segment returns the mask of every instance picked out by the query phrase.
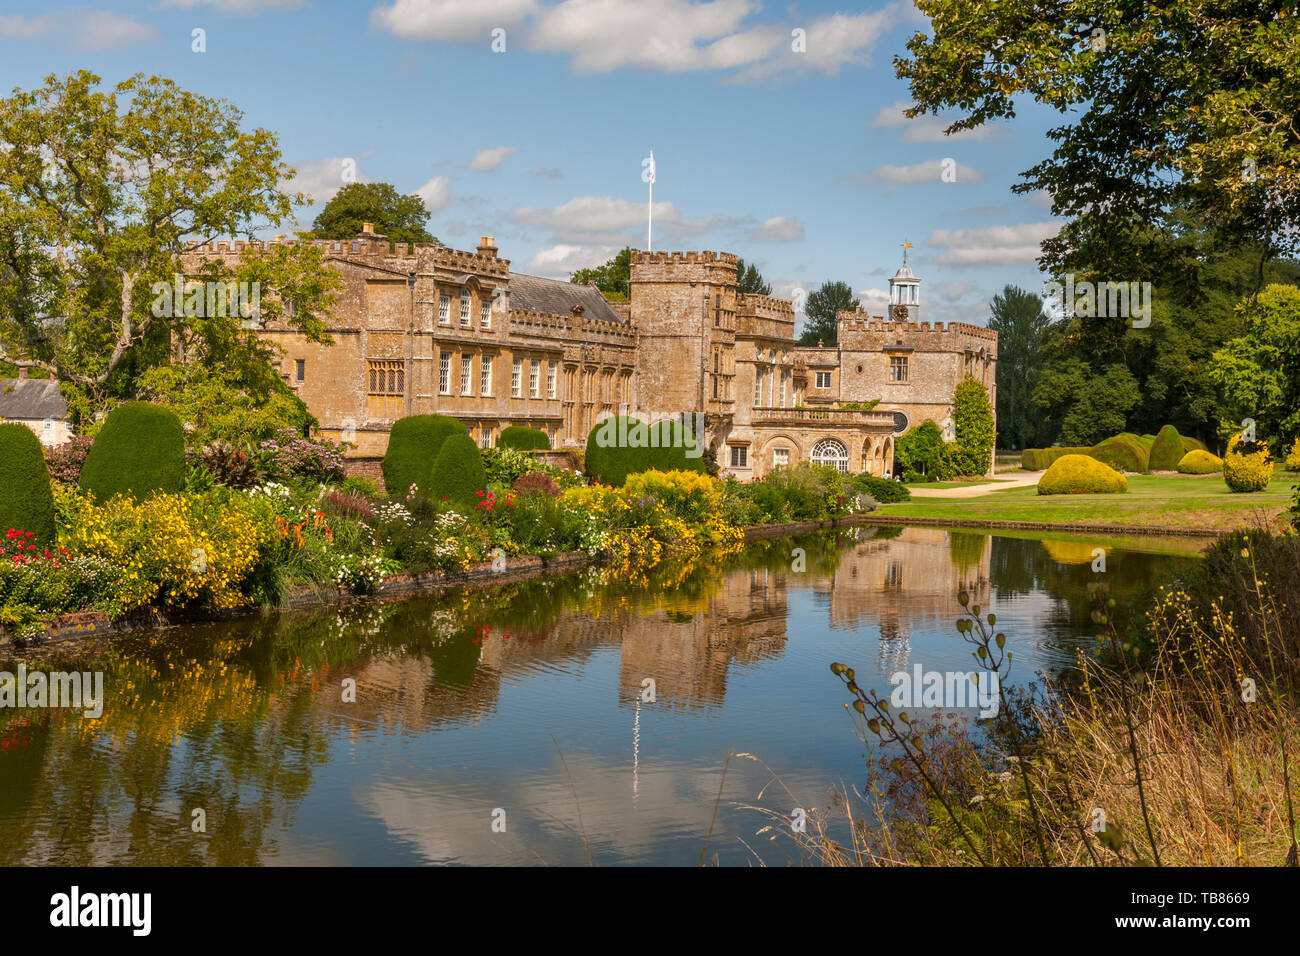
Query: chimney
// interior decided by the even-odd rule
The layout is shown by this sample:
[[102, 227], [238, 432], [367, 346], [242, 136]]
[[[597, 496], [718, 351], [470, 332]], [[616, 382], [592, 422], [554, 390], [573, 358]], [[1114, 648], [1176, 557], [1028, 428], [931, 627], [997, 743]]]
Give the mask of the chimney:
[[362, 229], [363, 234], [373, 235], [375, 232], [373, 222], [363, 222]]
[[22, 381], [26, 379], [28, 370], [26, 367], [18, 368], [18, 380]]
[[494, 237], [490, 236], [481, 236], [480, 243], [476, 250], [479, 255], [488, 256], [493, 258], [497, 258], [497, 247], [495, 246]]

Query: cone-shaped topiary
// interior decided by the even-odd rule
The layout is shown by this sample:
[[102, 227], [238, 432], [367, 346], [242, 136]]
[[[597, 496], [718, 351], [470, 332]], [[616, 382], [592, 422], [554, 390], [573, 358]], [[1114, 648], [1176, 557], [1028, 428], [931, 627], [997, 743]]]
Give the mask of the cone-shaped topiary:
[[1180, 435], [1175, 427], [1171, 425], [1165, 425], [1160, 430], [1150, 448], [1148, 466], [1151, 471], [1172, 471], [1176, 470], [1178, 463], [1185, 454]]
[[184, 431], [178, 416], [168, 408], [144, 402], [130, 402], [117, 407], [110, 412], [84, 462], [79, 479], [80, 488], [102, 502], [120, 494], [142, 501], [157, 493], [176, 493], [183, 488], [185, 477]]
[[1176, 470], [1180, 473], [1198, 475], [1217, 473], [1223, 471], [1223, 460], [1209, 452], [1205, 450], [1192, 449], [1180, 459]]
[[1102, 462], [1090, 456], [1082, 455], [1065, 455], [1052, 464], [1038, 481], [1037, 490], [1038, 495], [1090, 493], [1119, 493], [1128, 491], [1128, 482], [1126, 478]]
[[628, 474], [646, 469], [650, 465], [649, 428], [640, 419], [624, 416], [610, 416], [597, 423], [588, 436], [584, 458], [584, 469], [587, 475], [601, 482], [617, 487], [623, 486]]
[[1270, 458], [1269, 446], [1265, 441], [1243, 442], [1239, 435], [1234, 435], [1230, 441], [1223, 462], [1223, 472], [1225, 481], [1232, 492], [1253, 492], [1265, 490], [1271, 480], [1274, 466]]
[[381, 465], [388, 494], [396, 498], [404, 498], [413, 484], [425, 495], [433, 496], [433, 488], [429, 484], [430, 471], [446, 438], [459, 434], [469, 434], [460, 422], [448, 416], [430, 414], [405, 417], [397, 420], [391, 430], [387, 449]]
[[[0, 425], [0, 531], [32, 532], [27, 545], [46, 546], [53, 544], [55, 539], [55, 521], [50, 479], [40, 442], [32, 431], [22, 424], [8, 423]], [[10, 538], [0, 538], [0, 547], [7, 553], [0, 560], [7, 560], [14, 547]]]
[[538, 429], [521, 426], [510, 425], [502, 430], [497, 444], [501, 449], [510, 448], [518, 450], [549, 450], [551, 446], [550, 440], [546, 433]]
[[476, 492], [484, 492], [487, 486], [487, 479], [479, 448], [467, 433], [451, 435], [444, 440], [432, 467], [429, 481], [435, 501], [446, 499], [448, 504], [463, 510], [472, 510], [480, 499]]

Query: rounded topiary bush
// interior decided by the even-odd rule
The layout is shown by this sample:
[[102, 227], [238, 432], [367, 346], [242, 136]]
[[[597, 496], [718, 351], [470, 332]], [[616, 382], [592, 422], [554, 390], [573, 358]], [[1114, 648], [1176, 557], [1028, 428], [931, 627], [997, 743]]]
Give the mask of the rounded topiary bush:
[[1165, 425], [1160, 430], [1150, 448], [1149, 453], [1148, 466], [1151, 471], [1174, 471], [1185, 454], [1179, 433], [1173, 425]]
[[461, 509], [473, 509], [480, 499], [476, 492], [484, 492], [487, 486], [487, 479], [479, 448], [467, 433], [451, 435], [444, 440], [432, 466], [429, 480], [435, 500], [446, 499], [449, 504]]
[[1284, 467], [1287, 471], [1300, 472], [1300, 437], [1293, 444], [1284, 462]]
[[1263, 441], [1243, 442], [1238, 434], [1230, 440], [1223, 462], [1223, 472], [1225, 481], [1232, 492], [1254, 492], [1264, 490], [1271, 480], [1274, 466], [1270, 458], [1268, 443]]
[[102, 502], [120, 494], [139, 501], [158, 493], [177, 493], [183, 488], [185, 477], [184, 431], [178, 416], [168, 408], [144, 402], [132, 402], [117, 407], [110, 412], [82, 466], [79, 482], [80, 488]]
[[[0, 426], [0, 533], [12, 530], [31, 533], [28, 544], [45, 546], [53, 543], [55, 538], [55, 521], [50, 479], [41, 445], [35, 434], [23, 424], [6, 423]], [[13, 549], [8, 539], [0, 539], [0, 547], [8, 552]]]
[[1217, 473], [1223, 471], [1223, 460], [1207, 451], [1194, 449], [1186, 453], [1179, 462], [1176, 469], [1180, 473], [1185, 474], [1200, 475]]
[[650, 444], [644, 459], [645, 467], [636, 470], [676, 471], [681, 470], [703, 473], [707, 470], [702, 448], [694, 432], [686, 428], [679, 421], [667, 420], [650, 427]]
[[1116, 493], [1127, 492], [1128, 480], [1109, 466], [1093, 457], [1082, 455], [1065, 455], [1052, 464], [1038, 481], [1037, 489], [1038, 495], [1094, 493]]
[[385, 486], [390, 495], [404, 498], [413, 484], [425, 495], [432, 495], [433, 490], [429, 483], [431, 468], [446, 439], [457, 434], [468, 434], [464, 426], [456, 419], [448, 416], [430, 414], [405, 417], [397, 420], [391, 430], [387, 449], [382, 464]]
[[511, 425], [503, 429], [498, 440], [498, 447], [520, 450], [549, 450], [551, 446], [550, 440], [546, 433], [538, 429], [528, 427]]
[[1142, 474], [1147, 472], [1149, 459], [1147, 451], [1137, 436], [1124, 433], [1102, 441], [1088, 450], [1088, 455], [1116, 470]]
[[1183, 435], [1180, 435], [1180, 440], [1183, 446], [1184, 452], [1190, 452], [1195, 450], [1208, 451], [1207, 447], [1204, 442], [1198, 439]]
[[616, 487], [622, 486], [629, 474], [649, 468], [649, 429], [644, 422], [630, 416], [610, 416], [598, 422], [588, 435], [584, 459], [584, 468], [587, 476]]

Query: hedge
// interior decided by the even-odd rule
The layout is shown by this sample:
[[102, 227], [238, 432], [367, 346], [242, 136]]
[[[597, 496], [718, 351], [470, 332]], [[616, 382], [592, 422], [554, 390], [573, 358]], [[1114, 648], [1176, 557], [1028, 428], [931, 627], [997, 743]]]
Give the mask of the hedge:
[[1197, 450], [1204, 451], [1208, 451], [1207, 447], [1204, 442], [1192, 437], [1180, 435], [1180, 439], [1185, 453]]
[[475, 492], [485, 492], [487, 481], [480, 450], [468, 433], [450, 435], [444, 440], [432, 466], [430, 477], [433, 497], [437, 500], [446, 499], [448, 503], [462, 508], [473, 509], [481, 499]]
[[432, 466], [446, 439], [457, 434], [468, 434], [460, 422], [448, 416], [430, 414], [404, 417], [394, 422], [382, 466], [386, 489], [390, 495], [404, 497], [413, 484], [421, 492], [432, 497], [434, 488], [429, 482]]
[[[34, 433], [23, 424], [7, 423], [0, 425], [0, 496], [0, 533], [12, 530], [33, 533], [27, 544], [44, 546], [55, 542], [55, 522], [53, 500], [49, 474], [40, 442]], [[0, 560], [7, 560], [14, 546], [6, 539], [0, 539], [0, 546], [6, 553]]]
[[1021, 467], [1033, 471], [1044, 470], [1065, 454], [1087, 454], [1091, 451], [1089, 447], [1070, 446], [1055, 446], [1050, 448], [1038, 449], [1027, 448], [1022, 451]]
[[1234, 435], [1230, 441], [1223, 462], [1224, 479], [1232, 492], [1252, 492], [1265, 490], [1271, 480], [1274, 466], [1270, 458], [1268, 445], [1265, 441], [1249, 442], [1242, 442], [1239, 435]]
[[1176, 469], [1179, 473], [1197, 475], [1217, 473], [1223, 471], [1223, 459], [1204, 450], [1192, 449], [1180, 459]]
[[1121, 434], [1105, 440], [1092, 447], [1087, 454], [1117, 471], [1124, 471], [1145, 474], [1148, 469], [1149, 458], [1148, 453], [1138, 437], [1129, 433]]
[[102, 502], [120, 494], [141, 502], [156, 493], [177, 493], [183, 489], [185, 477], [185, 454], [184, 431], [179, 418], [171, 409], [145, 402], [130, 402], [113, 409], [99, 432], [83, 465], [79, 479], [80, 488]]
[[649, 470], [669, 471], [682, 470], [704, 473], [706, 469], [704, 458], [693, 432], [687, 431], [680, 422], [672, 420], [663, 421], [652, 427], [633, 417], [611, 416], [598, 423], [588, 434], [583, 468], [588, 476], [615, 487], [623, 486], [628, 475]]
[[1160, 430], [1149, 450], [1149, 459], [1148, 463], [1150, 471], [1176, 471], [1179, 462], [1186, 453], [1183, 447], [1180, 436], [1176, 428], [1171, 425], [1165, 425]]
[[511, 425], [503, 429], [498, 440], [498, 447], [520, 450], [548, 450], [552, 448], [548, 434], [538, 429], [522, 426]]
[[877, 501], [883, 503], [892, 503], [911, 499], [910, 491], [904, 483], [866, 474], [860, 474], [849, 479], [851, 485], [856, 491], [870, 495]]
[[1037, 491], [1038, 495], [1093, 493], [1117, 493], [1126, 492], [1128, 488], [1128, 479], [1097, 459], [1086, 455], [1070, 454], [1060, 458], [1050, 466], [1038, 482]]

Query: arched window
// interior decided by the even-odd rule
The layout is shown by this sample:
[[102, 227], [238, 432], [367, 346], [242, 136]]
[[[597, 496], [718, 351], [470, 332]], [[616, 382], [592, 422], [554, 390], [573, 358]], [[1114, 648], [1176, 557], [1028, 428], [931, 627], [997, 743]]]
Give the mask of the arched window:
[[847, 472], [849, 461], [847, 447], [836, 439], [823, 439], [816, 444], [812, 450], [811, 459], [814, 464], [823, 465], [830, 465], [837, 468], [841, 472]]

